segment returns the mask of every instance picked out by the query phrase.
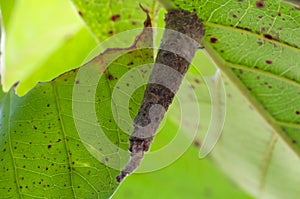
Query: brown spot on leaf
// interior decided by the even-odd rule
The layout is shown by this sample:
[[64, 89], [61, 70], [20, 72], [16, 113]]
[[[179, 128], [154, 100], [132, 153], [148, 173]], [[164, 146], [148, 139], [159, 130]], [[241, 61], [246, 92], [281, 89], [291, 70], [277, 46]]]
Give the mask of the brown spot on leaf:
[[199, 140], [197, 138], [196, 141], [195, 139], [193, 143], [196, 148], [200, 148], [201, 146], [201, 144]]
[[130, 66], [134, 64], [132, 60], [131, 62], [128, 63], [127, 66]]
[[111, 21], [115, 22], [116, 20], [120, 19], [121, 16], [119, 14], [115, 14], [117, 15], [113, 15], [111, 18]]
[[219, 40], [216, 38], [212, 38], [214, 37], [210, 38], [210, 41], [211, 43], [215, 43]]
[[270, 60], [266, 60], [266, 64], [272, 64], [272, 61]]
[[110, 80], [111, 81], [115, 79], [111, 74], [108, 74], [107, 76], [108, 80]]
[[200, 80], [198, 79], [196, 79], [194, 80], [196, 84], [200, 84]]
[[264, 1], [259, 1], [257, 2], [256, 3], [256, 7], [259, 8], [263, 8], [264, 6]]
[[268, 39], [272, 40], [274, 38], [272, 36], [268, 34], [264, 34], [263, 36]]

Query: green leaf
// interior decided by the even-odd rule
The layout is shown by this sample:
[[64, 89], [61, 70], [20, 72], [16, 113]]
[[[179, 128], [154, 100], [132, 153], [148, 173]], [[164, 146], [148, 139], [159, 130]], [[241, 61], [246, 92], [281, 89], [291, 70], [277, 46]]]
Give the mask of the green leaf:
[[[85, 22], [86, 24], [98, 39], [101, 42], [115, 34], [133, 29], [139, 28], [143, 28], [144, 16], [143, 10], [140, 7], [140, 5], [149, 10], [150, 10], [150, 14], [153, 24], [157, 10], [157, 0], [145, 0], [141, 2], [134, 0], [128, 0], [124, 1], [122, 0], [108, 1], [96, 0], [92, 1], [78, 0], [72, 0], [76, 7], [79, 14]], [[131, 35], [131, 39], [135, 39]]]
[[213, 156], [223, 170], [227, 174], [242, 187], [255, 197], [268, 198], [298, 198], [300, 181], [298, 177], [300, 173], [300, 162], [299, 157], [293, 150], [264, 119], [253, 107], [248, 101], [232, 83], [228, 79], [224, 78], [227, 94], [227, 115], [222, 136], [219, 141], [214, 150]]
[[[121, 129], [115, 128], [116, 124], [112, 114], [113, 109], [106, 103], [111, 101], [112, 95], [111, 91], [115, 86], [115, 80], [120, 78], [124, 73], [138, 65], [152, 63], [153, 59], [152, 50], [152, 31], [145, 29], [132, 46], [124, 49], [108, 49], [86, 65], [78, 69], [65, 73], [51, 82], [39, 84], [25, 96], [19, 97], [14, 94], [13, 90], [5, 94], [1, 92], [0, 117], [0, 163], [1, 167], [0, 174], [1, 178], [0, 182], [1, 196], [14, 198], [37, 197], [58, 198], [62, 196], [69, 198], [108, 198], [113, 193], [117, 186], [115, 178], [119, 173], [119, 169], [125, 165], [120, 164], [113, 168], [114, 162], [124, 158], [126, 164], [129, 153], [120, 157], [118, 147], [128, 148], [128, 136]], [[77, 101], [76, 91], [76, 85], [86, 93], [81, 96], [87, 96], [92, 88], [84, 84], [101, 75], [93, 101]], [[89, 103], [96, 109], [97, 117], [95, 122], [85, 115], [84, 121], [77, 117], [76, 112], [91, 114], [82, 108]], [[87, 130], [96, 127], [103, 128], [105, 133], [112, 143], [103, 142], [98, 132]], [[81, 69], [90, 71], [94, 78], [83, 79]], [[138, 100], [131, 103], [137, 103], [142, 98], [143, 88], [131, 99]], [[112, 153], [109, 149], [113, 144], [117, 150]], [[85, 133], [80, 135], [81, 123], [84, 127]], [[139, 106], [132, 106], [132, 111], [136, 112]], [[80, 110], [76, 109], [76, 105], [82, 105]], [[148, 48], [138, 49], [142, 46], [148, 46]], [[104, 65], [110, 66], [105, 70]]]
[[[213, 159], [221, 169], [241, 187], [255, 197], [270, 198], [297, 198], [299, 194], [298, 186], [300, 182], [298, 177], [300, 172], [300, 163], [299, 158], [295, 152], [280, 138], [272, 128], [259, 114], [230, 80], [224, 76], [223, 79], [226, 91], [226, 118], [221, 136], [217, 144], [214, 148], [212, 154]], [[195, 67], [191, 69], [185, 78], [196, 88], [194, 91], [197, 95], [197, 102], [200, 107], [201, 120], [199, 129], [199, 133], [196, 140], [200, 143], [206, 135], [210, 126], [219, 125], [223, 126], [218, 119], [214, 122], [210, 118], [212, 114], [211, 109], [211, 104], [217, 96], [213, 96], [221, 92], [215, 84], [216, 88], [210, 87], [212, 97], [207, 91], [209, 85], [203, 80], [212, 78], [209, 70], [203, 67], [214, 67], [208, 64], [207, 59], [202, 57], [201, 62], [194, 61]], [[175, 103], [168, 118], [168, 119], [177, 124], [184, 120], [180, 118], [180, 107]], [[180, 126], [189, 136], [194, 129], [197, 121], [189, 119], [188, 122], [182, 122]], [[204, 76], [199, 75], [200, 68]], [[194, 101], [186, 100], [186, 104]]]
[[204, 22], [206, 29], [206, 36], [203, 42], [206, 50], [220, 68], [240, 90], [243, 95], [249, 100], [257, 112], [252, 113], [244, 107], [248, 107], [247, 102], [235, 99], [236, 93], [231, 85], [227, 94], [233, 98], [228, 97], [228, 108], [232, 113], [227, 115], [228, 125], [225, 125], [221, 139], [216, 148], [216, 158], [225, 172], [243, 187], [256, 197], [269, 198], [297, 198], [300, 182], [297, 177], [300, 171], [300, 164], [299, 159], [300, 149], [299, 122], [300, 118], [299, 93], [300, 72], [299, 67], [299, 42], [300, 34], [299, 30], [300, 14], [299, 7], [278, 0], [258, 1], [181, 1], [173, 0], [173, 4], [177, 7], [191, 11], [195, 10]]
[[[298, 57], [297, 52], [299, 44], [298, 18], [299, 12], [292, 5], [272, 0], [266, 1], [176, 1], [178, 6], [191, 11], [196, 10], [200, 18], [204, 20], [207, 30], [207, 36], [204, 42], [205, 47], [222, 69], [252, 102], [259, 111], [260, 115], [249, 109], [249, 105], [234, 86], [228, 85], [228, 121], [225, 125], [224, 132], [219, 143], [214, 151], [214, 158], [224, 171], [253, 195], [258, 197], [297, 198], [299, 183], [297, 176], [299, 176], [299, 137], [297, 132], [289, 134], [283, 139], [277, 135], [285, 135], [281, 130], [282, 123], [279, 119], [297, 122], [296, 111], [282, 115], [280, 119], [274, 113], [277, 109], [276, 99], [280, 100], [284, 106], [294, 94], [293, 88], [282, 90], [277, 86], [286, 78], [295, 77], [291, 85], [289, 80], [286, 85], [298, 87]], [[0, 164], [3, 169], [1, 175], [1, 194], [17, 194], [20, 189], [19, 183], [28, 195], [33, 193], [44, 194], [48, 191], [47, 185], [54, 186], [54, 190], [61, 186], [64, 191], [72, 196], [73, 189], [78, 196], [87, 197], [96, 192], [90, 185], [103, 189], [99, 197], [109, 197], [117, 185], [112, 177], [107, 174], [117, 175], [117, 171], [109, 169], [101, 163], [102, 159], [98, 159], [100, 147], [92, 153], [93, 147], [88, 149], [81, 145], [76, 151], [78, 135], [68, 134], [59, 142], [72, 143], [70, 147], [74, 151], [74, 163], [78, 164], [75, 176], [74, 186], [70, 187], [71, 179], [67, 178], [55, 179], [60, 175], [47, 176], [46, 169], [53, 157], [60, 160], [53, 162], [58, 169], [71, 176], [68, 168], [70, 160], [66, 160], [68, 153], [61, 145], [56, 145], [63, 155], [58, 157], [59, 150], [49, 154], [48, 146], [51, 140], [63, 136], [52, 132], [48, 133], [47, 120], [43, 120], [44, 100], [43, 95], [37, 95], [37, 90], [46, 87], [42, 84], [20, 100], [13, 93], [7, 94], [0, 92], [1, 102], [1, 126]], [[58, 14], [55, 9], [53, 21], [61, 21], [61, 16], [73, 18], [67, 28], [81, 26], [76, 29], [83, 43], [77, 46], [77, 39], [71, 40], [69, 47], [59, 46], [46, 55], [41, 55], [44, 60], [40, 62], [40, 51], [36, 54], [37, 62], [33, 57], [30, 62], [39, 65], [33, 70], [29, 64], [24, 65], [24, 70], [32, 71], [21, 74], [28, 74], [27, 83], [22, 89], [23, 79], [17, 79], [10, 82], [20, 81], [18, 93], [24, 93], [38, 81], [46, 81], [67, 70], [79, 66], [89, 52], [96, 44], [95, 38], [80, 25], [78, 14]], [[114, 34], [128, 29], [142, 26], [132, 24], [128, 13], [136, 14], [139, 21], [143, 18], [137, 2], [128, 1], [103, 4], [99, 1], [74, 1], [80, 13], [92, 32], [102, 41], [108, 38], [112, 29]], [[17, 28], [12, 29], [18, 32], [30, 32], [21, 24], [28, 18], [24, 13], [33, 13], [30, 8], [38, 7], [37, 11], [48, 14], [46, 6], [48, 2], [36, 3], [30, 7], [28, 2], [0, 0], [4, 27], [7, 35], [11, 27], [17, 26], [20, 22], [23, 31]], [[115, 124], [110, 124], [108, 119], [113, 118], [109, 104], [104, 102], [109, 99], [110, 89], [102, 89], [100, 85], [97, 94], [99, 98], [98, 115], [102, 127], [108, 127], [105, 131], [110, 140], [125, 149], [128, 136], [116, 129]], [[64, 87], [58, 102], [63, 101], [66, 107], [62, 106], [63, 117], [69, 122], [72, 121], [71, 104], [66, 102], [71, 99], [70, 90], [71, 85], [61, 82]], [[27, 46], [22, 46], [23, 52], [19, 51], [18, 40], [10, 39], [11, 43], [6, 42], [3, 54], [5, 58], [8, 46], [12, 46], [10, 57], [15, 55], [15, 49], [21, 56], [28, 46], [34, 49], [41, 44], [31, 45], [32, 38], [26, 41]], [[115, 88], [117, 79], [124, 71], [112, 70], [113, 75], [112, 81], [100, 80], [105, 88]], [[129, 116], [134, 117], [143, 91], [142, 87], [130, 102], [133, 109]], [[119, 38], [122, 43], [115, 42], [114, 46], [125, 47], [134, 40], [135, 34]], [[41, 135], [31, 124], [32, 117], [41, 114], [34, 122], [41, 122], [42, 127], [38, 126], [38, 130], [46, 128], [47, 135]], [[209, 109], [208, 95], [202, 95], [202, 88], [195, 84], [201, 98], [200, 104]], [[37, 31], [34, 35], [42, 36], [37, 28], [31, 28], [33, 22], [27, 21], [26, 28]], [[256, 83], [258, 70], [262, 70], [259, 83], [264, 83], [268, 81], [268, 85], [260, 85]], [[38, 159], [41, 166], [22, 156], [28, 153], [30, 158]], [[200, 76], [191, 69], [186, 79], [194, 80], [192, 75]], [[3, 133], [9, 128], [16, 128], [18, 134]], [[292, 132], [299, 125], [291, 123], [287, 129]], [[21, 10], [23, 18], [15, 19], [16, 11]], [[56, 27], [52, 23], [46, 24], [46, 18], [40, 26]], [[51, 1], [52, 5], [65, 4], [67, 1]], [[54, 197], [59, 193], [49, 189], [49, 197]], [[268, 98], [258, 95], [262, 91], [273, 96]], [[279, 98], [275, 96], [271, 88], [280, 90]], [[101, 14], [110, 8], [114, 11], [108, 15]], [[115, 64], [123, 67], [130, 63], [126, 58], [123, 64]], [[115, 17], [115, 22], [111, 22], [111, 17], [120, 13], [120, 18]], [[52, 123], [52, 118], [50, 112], [44, 112]], [[32, 146], [28, 143], [31, 138], [37, 142]], [[37, 13], [28, 20], [37, 21]], [[57, 102], [53, 95], [49, 94], [52, 103]], [[78, 184], [84, 184], [85, 191], [77, 187]], [[149, 4], [142, 2], [143, 7], [152, 8]], [[104, 181], [99, 182], [99, 176], [106, 176]], [[19, 67], [24, 63], [17, 56]], [[201, 123], [210, 116], [207, 110], [207, 117], [202, 117]], [[67, 8], [61, 5], [61, 12], [66, 12]], [[83, 180], [76, 174], [81, 174], [88, 180]], [[77, 130], [72, 122], [69, 129]], [[34, 80], [42, 74], [45, 79]], [[34, 168], [32, 173], [27, 173], [28, 168]], [[16, 38], [20, 38], [16, 32], [11, 32]], [[156, 4], [151, 12], [155, 16]], [[17, 68], [13, 67], [10, 73], [15, 73]], [[97, 140], [93, 134], [89, 141]], [[16, 177], [15, 172], [26, 175]], [[50, 35], [58, 38], [64, 34]], [[68, 59], [76, 59], [70, 65]], [[293, 107], [297, 107], [295, 95]], [[31, 182], [32, 186], [28, 191], [26, 188]], [[12, 121], [12, 125], [7, 127], [8, 121]], [[242, 74], [238, 71], [233, 68], [242, 69]], [[106, 45], [102, 45], [102, 50], [111, 44]], [[45, 39], [45, 47], [50, 43]], [[279, 110], [287, 110], [287, 105]], [[177, 121], [173, 117], [167, 120]], [[288, 62], [293, 67], [287, 68]], [[258, 62], [257, 68], [252, 64]], [[13, 143], [22, 139], [26, 141]], [[18, 127], [19, 123], [26, 128]], [[7, 113], [13, 118], [8, 119]], [[276, 82], [269, 88], [271, 82]], [[76, 161], [76, 155], [81, 156]], [[244, 89], [249, 86], [252, 90]], [[3, 68], [10, 68], [8, 64]], [[205, 70], [206, 65], [200, 67]], [[104, 170], [97, 170], [98, 166]], [[57, 81], [50, 84], [56, 85]], [[205, 129], [205, 124], [200, 127]], [[295, 143], [291, 140], [294, 136]], [[111, 77], [107, 72], [107, 77]]]
[[[0, 3], [3, 20], [3, 32], [6, 38], [2, 37], [3, 49], [2, 56], [3, 60], [1, 73], [3, 90], [6, 92], [17, 82], [19, 83], [16, 91], [18, 95], [24, 95], [40, 81], [48, 81], [66, 71], [80, 66], [88, 54], [97, 44], [95, 39], [84, 26], [79, 17], [74, 11], [67, 0], [47, 0], [42, 2], [24, 1], [19, 0], [11, 1], [1, 0]], [[76, 56], [72, 56], [71, 52], [76, 53]]]

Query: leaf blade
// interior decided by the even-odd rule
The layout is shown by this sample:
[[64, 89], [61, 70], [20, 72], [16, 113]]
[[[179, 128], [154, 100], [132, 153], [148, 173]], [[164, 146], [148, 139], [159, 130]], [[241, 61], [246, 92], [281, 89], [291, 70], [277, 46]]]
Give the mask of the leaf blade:
[[[225, 1], [190, 1], [189, 3], [180, 1], [171, 1], [178, 7], [189, 10], [195, 10], [206, 26], [206, 36], [203, 43], [209, 54], [226, 75], [254, 107], [265, 124], [257, 122], [257, 126], [267, 126], [269, 131], [260, 130], [267, 135], [257, 135], [256, 128], [252, 125], [253, 130], [237, 128], [238, 123], [247, 123], [247, 121], [239, 120], [244, 117], [236, 118], [236, 125], [232, 120], [230, 129], [225, 123], [224, 133], [230, 134], [232, 141], [225, 135], [224, 141], [220, 140], [216, 148], [215, 158], [221, 163], [221, 167], [244, 188], [257, 197], [289, 197], [294, 198], [297, 192], [294, 188], [294, 184], [300, 184], [288, 171], [287, 178], [279, 173], [280, 168], [286, 170], [290, 167], [295, 173], [299, 173], [299, 159], [298, 130], [299, 84], [299, 39], [299, 19], [300, 13], [297, 6], [280, 1]], [[243, 137], [238, 133], [249, 132], [243, 135], [247, 141], [257, 147], [249, 146], [249, 150], [262, 150], [254, 154], [243, 152], [243, 146], [233, 142], [240, 142]], [[285, 156], [289, 156], [290, 166], [284, 166], [279, 160]], [[275, 183], [284, 178], [288, 182], [295, 182], [284, 184], [284, 188]], [[229, 108], [236, 111], [245, 106], [237, 102], [237, 107], [232, 106]], [[253, 136], [259, 142], [266, 139], [263, 145], [254, 142], [249, 138]], [[284, 148], [284, 152], [280, 153], [276, 148]], [[233, 165], [232, 162], [240, 162], [240, 165]], [[256, 167], [258, 163], [265, 166]], [[246, 173], [245, 178], [239, 174]], [[243, 128], [251, 125], [245, 124]], [[252, 172], [252, 176], [247, 173]]]
[[[0, 128], [1, 142], [1, 160], [0, 164], [4, 169], [0, 171], [3, 179], [0, 183], [1, 189], [4, 190], [5, 197], [22, 197], [26, 196], [37, 197], [61, 197], [61, 190], [64, 190], [64, 195], [68, 197], [81, 198], [91, 197], [95, 198], [108, 198], [115, 190], [118, 185], [115, 179], [119, 171], [113, 168], [108, 165], [110, 154], [104, 154], [105, 158], [100, 160], [90, 151], [88, 147], [90, 143], [85, 143], [80, 134], [78, 134], [73, 115], [73, 86], [83, 83], [76, 75], [79, 69], [75, 69], [62, 75], [54, 80], [50, 82], [38, 84], [35, 88], [26, 95], [22, 97], [16, 96], [12, 90], [7, 94], [3, 94], [1, 109], [1, 123], [9, 125], [12, 129]], [[111, 60], [110, 67], [124, 66], [128, 70], [136, 64], [150, 63], [153, 58], [151, 47], [145, 50], [137, 48], [148, 42], [152, 44], [152, 32], [144, 30], [137, 38], [135, 43], [130, 47], [123, 49], [108, 49], [96, 58], [83, 67], [86, 68], [95, 68], [99, 71], [98, 76], [108, 70], [102, 71], [100, 59]], [[99, 98], [102, 90], [108, 90], [108, 87], [99, 87], [95, 99]], [[103, 119], [99, 108], [103, 104], [98, 104], [96, 109], [99, 116], [99, 120]], [[116, 143], [117, 147], [121, 144], [119, 139], [112, 136], [112, 141]], [[98, 152], [102, 150], [96, 145], [91, 147]], [[104, 81], [111, 81], [109, 76], [103, 75]], [[12, 168], [16, 171], [15, 173], [5, 168]], [[11, 186], [8, 187], [5, 180], [9, 181]], [[119, 72], [116, 77], [122, 76], [124, 74]], [[137, 62], [128, 66], [132, 60]], [[124, 146], [128, 147], [128, 142], [125, 141]], [[97, 134], [92, 139], [97, 141]], [[9, 101], [13, 107], [6, 105]], [[7, 165], [12, 162], [16, 163], [13, 165]], [[12, 112], [5, 114], [5, 110]], [[104, 120], [103, 127], [107, 125]], [[111, 98], [111, 93], [106, 97]], [[84, 121], [89, 122], [88, 117]], [[120, 131], [116, 132], [120, 134], [124, 133]], [[9, 99], [4, 97], [9, 95]]]

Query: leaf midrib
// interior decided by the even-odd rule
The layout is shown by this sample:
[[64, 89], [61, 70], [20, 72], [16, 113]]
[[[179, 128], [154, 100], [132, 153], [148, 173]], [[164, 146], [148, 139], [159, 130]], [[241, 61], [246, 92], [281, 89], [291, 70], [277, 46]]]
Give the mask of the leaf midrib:
[[281, 81], [299, 88], [300, 90], [300, 84], [294, 80], [287, 78], [288, 77], [278, 75], [270, 72], [255, 68], [251, 68], [243, 65], [238, 64], [234, 64], [230, 62], [226, 61], [225, 62], [225, 63], [228, 67], [238, 69], [242, 69], [244, 71], [260, 74], [264, 76], [265, 76]]
[[[10, 119], [12, 107], [12, 97], [13, 93], [11, 90], [4, 98], [4, 99], [7, 98], [9, 99], [9, 106], [8, 115], [6, 116], [8, 120], [8, 141], [10, 154], [12, 158], [13, 168], [16, 184], [16, 185], [20, 198], [23, 198], [23, 195], [21, 193], [20, 186], [18, 178], [19, 175], [18, 174], [15, 158], [14, 157], [12, 144], [11, 137], [11, 121]], [[6, 96], [10, 95], [9, 96], [9, 97]]]
[[270, 140], [264, 157], [263, 160], [261, 167], [261, 174], [259, 182], [259, 193], [262, 195], [264, 191], [266, 179], [269, 167], [272, 160], [272, 155], [276, 144], [278, 140], [278, 138], [277, 134], [273, 132]]
[[[264, 76], [272, 78], [286, 83], [294, 86], [300, 89], [300, 84], [295, 81], [285, 77], [276, 75], [276, 74], [261, 70], [254, 68], [245, 67], [244, 65], [234, 64], [230, 62], [226, 61], [225, 62], [225, 66], [232, 68], [238, 69], [242, 69], [243, 71], [252, 72], [258, 74], [264, 75]], [[278, 125], [290, 127], [295, 128], [300, 128], [300, 124], [294, 123], [290, 123], [278, 120], [273, 117], [272, 117], [274, 120]]]
[[299, 158], [300, 156], [300, 151], [293, 145], [289, 142], [288, 138], [281, 129], [279, 125], [279, 123], [275, 118], [268, 114], [266, 112], [263, 108], [261, 104], [258, 103], [256, 98], [250, 94], [252, 93], [245, 89], [245, 85], [237, 79], [237, 78], [233, 73], [232, 71], [228, 70], [228, 67], [230, 67], [232, 63], [225, 61], [219, 54], [215, 53], [215, 51], [208, 41], [203, 40], [203, 46], [204, 44], [206, 50], [216, 64], [222, 71], [234, 84], [239, 90], [249, 103], [253, 105], [254, 109], [260, 114], [265, 121], [273, 130], [292, 150]]
[[68, 162], [70, 170], [69, 169], [70, 177], [70, 181], [72, 192], [74, 196], [74, 198], [77, 198], [76, 195], [73, 184], [74, 186], [72, 175], [73, 175], [72, 168], [71, 158], [69, 154], [70, 149], [68, 144], [67, 141], [67, 137], [63, 122], [62, 117], [61, 109], [60, 105], [59, 100], [57, 89], [55, 83], [50, 82], [52, 83], [51, 84], [53, 91], [54, 96], [56, 104], [56, 107], [59, 118], [59, 120], [61, 128], [64, 138], [64, 143], [68, 160]]
[[[235, 64], [224, 59], [217, 53], [209, 42], [210, 41], [203, 40], [203, 44], [208, 53], [216, 64], [222, 71], [234, 84], [239, 90], [249, 103], [253, 105], [254, 108], [270, 127], [272, 130], [272, 136], [270, 140], [261, 165], [261, 173], [259, 183], [259, 191], [261, 195], [263, 194], [265, 185], [265, 181], [272, 158], [272, 156], [276, 143], [278, 143], [278, 138], [281, 138], [286, 144], [294, 153], [298, 157], [300, 157], [300, 153], [296, 147], [288, 140], [288, 138], [281, 129], [280, 126], [292, 126], [300, 128], [300, 125], [287, 123], [278, 121], [274, 117], [264, 110], [262, 106], [256, 99], [249, 91], [245, 89], [245, 85], [240, 81], [230, 69], [231, 68], [244, 69], [242, 70], [257, 73], [282, 81], [290, 85], [300, 88], [300, 84], [293, 80], [292, 80], [285, 76], [281, 76], [274, 73], [254, 68], [244, 65]], [[211, 27], [216, 27], [221, 29], [225, 29], [233, 32], [240, 33], [254, 37], [259, 38], [265, 41], [275, 44], [284, 48], [288, 48], [293, 50], [298, 53], [300, 53], [300, 49], [296, 48], [285, 43], [282, 43], [278, 41], [268, 39], [259, 34], [237, 28], [209, 22], [204, 22], [205, 25]]]
[[268, 39], [263, 36], [263, 34], [259, 34], [254, 32], [252, 32], [239, 28], [236, 26], [232, 26], [221, 24], [219, 24], [211, 22], [205, 21], [207, 22], [203, 22], [204, 25], [210, 27], [222, 29], [227, 30], [229, 31], [238, 33], [247, 35], [258, 38], [265, 41], [275, 44], [282, 47], [283, 48], [288, 48], [297, 52], [300, 53], [300, 49], [290, 45], [286, 42], [282, 41], [279, 41], [273, 38], [274, 39]]

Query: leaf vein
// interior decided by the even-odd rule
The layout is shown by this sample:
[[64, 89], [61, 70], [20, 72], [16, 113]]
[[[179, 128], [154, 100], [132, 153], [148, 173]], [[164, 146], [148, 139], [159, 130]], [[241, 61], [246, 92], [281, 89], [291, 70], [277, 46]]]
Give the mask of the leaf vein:
[[76, 197], [76, 195], [73, 184], [72, 171], [71, 156], [70, 158], [69, 152], [70, 150], [67, 141], [67, 137], [63, 122], [62, 117], [61, 108], [59, 102], [58, 94], [57, 89], [54, 83], [51, 83], [53, 90], [54, 98], [55, 96], [56, 106], [58, 114], [60, 120], [59, 120], [61, 125], [61, 129], [64, 137], [64, 143], [68, 160], [68, 162], [70, 169], [70, 182], [72, 185], [72, 191], [75, 199]]

